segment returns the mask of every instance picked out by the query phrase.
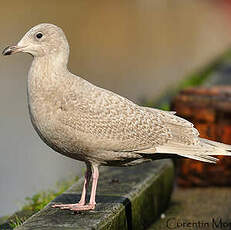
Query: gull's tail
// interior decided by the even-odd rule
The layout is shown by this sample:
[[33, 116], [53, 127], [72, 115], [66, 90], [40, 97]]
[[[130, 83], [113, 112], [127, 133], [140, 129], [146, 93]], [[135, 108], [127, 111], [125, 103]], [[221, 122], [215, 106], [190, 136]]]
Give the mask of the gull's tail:
[[145, 154], [154, 154], [153, 156], [155, 159], [155, 153], [158, 154], [163, 154], [162, 157], [165, 158], [164, 156], [168, 154], [173, 154], [184, 157], [205, 162], [212, 163], [216, 163], [219, 159], [215, 157], [211, 157], [214, 155], [219, 156], [217, 155], [231, 156], [231, 145], [229, 145], [201, 138], [199, 138], [199, 143], [195, 145], [189, 145], [172, 141], [165, 144], [161, 146], [158, 146], [154, 148], [151, 148], [143, 150], [139, 150], [135, 151], [136, 153]]
[[164, 153], [177, 154], [177, 155], [197, 160], [205, 162], [214, 163], [216, 163], [219, 159], [211, 156], [216, 155], [218, 155], [231, 156], [231, 145], [229, 145], [201, 138], [199, 138], [200, 143], [198, 145], [192, 146], [193, 145], [188, 146], [184, 144], [176, 143], [172, 142], [167, 144], [167, 145], [156, 147], [156, 152], [160, 153]]

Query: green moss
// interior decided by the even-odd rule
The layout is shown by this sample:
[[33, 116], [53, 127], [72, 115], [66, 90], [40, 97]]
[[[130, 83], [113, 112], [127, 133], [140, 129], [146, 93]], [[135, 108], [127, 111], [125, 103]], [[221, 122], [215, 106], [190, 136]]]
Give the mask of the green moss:
[[65, 181], [57, 183], [57, 187], [56, 191], [52, 190], [47, 191], [43, 191], [34, 195], [31, 197], [26, 197], [26, 203], [23, 207], [22, 210], [28, 210], [36, 212], [40, 211], [42, 209], [51, 201], [56, 197], [61, 194], [69, 188], [74, 182], [78, 180], [77, 176], [75, 179], [69, 181]]
[[16, 215], [15, 214], [14, 218], [10, 219], [9, 224], [9, 226], [13, 229], [21, 225], [27, 218], [25, 217], [20, 217]]
[[117, 214], [112, 217], [114, 218], [109, 217], [104, 220], [98, 228], [102, 230], [107, 229], [113, 229], [111, 230], [120, 229], [132, 229], [136, 230], [141, 229], [146, 229], [166, 208], [169, 202], [173, 186], [174, 176], [174, 169], [173, 165], [170, 160], [168, 164], [160, 170], [158, 170], [156, 176], [150, 177], [150, 179], [143, 184], [143, 186], [138, 189], [136, 187], [136, 192], [133, 192], [124, 203], [125, 209], [123, 206], [120, 210], [116, 210]]
[[140, 229], [140, 225], [141, 226], [145, 229], [165, 210], [169, 202], [171, 194], [173, 187], [173, 182], [174, 170], [173, 165], [172, 167], [168, 167], [163, 170], [160, 176], [152, 179], [151, 186], [147, 188], [145, 193], [140, 193], [134, 200], [132, 205], [132, 209], [134, 224], [133, 228], [136, 229]]
[[142, 105], [150, 107], [155, 107], [164, 110], [170, 110], [170, 102], [173, 97], [182, 90], [189, 87], [194, 87], [202, 85], [211, 77], [213, 73], [217, 71], [224, 63], [229, 62], [231, 61], [231, 50], [229, 50], [208, 65], [203, 68], [200, 70], [185, 77], [179, 84], [172, 88], [172, 87], [163, 94], [156, 100], [146, 100], [142, 102]]
[[[62, 181], [57, 183], [56, 188], [55, 190], [42, 191], [33, 195], [32, 197], [26, 197], [25, 205], [23, 206], [21, 210], [10, 216], [4, 225], [6, 224], [7, 223], [11, 229], [13, 229], [21, 225], [24, 221], [37, 212], [44, 208], [47, 204], [65, 191], [74, 183], [78, 180], [78, 176], [68, 181]], [[0, 224], [0, 229], [2, 229], [1, 226], [4, 226]]]

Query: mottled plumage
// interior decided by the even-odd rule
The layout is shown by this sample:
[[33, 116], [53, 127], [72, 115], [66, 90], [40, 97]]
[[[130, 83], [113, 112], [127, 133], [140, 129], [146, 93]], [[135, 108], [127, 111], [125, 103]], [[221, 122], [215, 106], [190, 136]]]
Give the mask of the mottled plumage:
[[[86, 163], [87, 167], [86, 179], [81, 200], [78, 204], [58, 205], [54, 207], [68, 208], [74, 210], [86, 210], [95, 208], [95, 199], [94, 199], [98, 176], [98, 165], [111, 165], [124, 166], [133, 165], [159, 158], [161, 153], [163, 158], [169, 154], [174, 154], [208, 162], [215, 162], [217, 159], [208, 155], [229, 155], [230, 146], [198, 138], [198, 132], [191, 123], [177, 116], [172, 112], [167, 112], [137, 105], [127, 99], [107, 90], [100, 88], [69, 72], [67, 68], [69, 53], [69, 46], [63, 31], [57, 26], [50, 24], [41, 24], [34, 27], [26, 33], [17, 46], [9, 47], [4, 50], [5, 55], [21, 51], [32, 54], [34, 58], [28, 76], [28, 101], [31, 119], [34, 127], [44, 142], [59, 153]], [[85, 201], [86, 190], [93, 170], [93, 188], [90, 203], [86, 206]]]

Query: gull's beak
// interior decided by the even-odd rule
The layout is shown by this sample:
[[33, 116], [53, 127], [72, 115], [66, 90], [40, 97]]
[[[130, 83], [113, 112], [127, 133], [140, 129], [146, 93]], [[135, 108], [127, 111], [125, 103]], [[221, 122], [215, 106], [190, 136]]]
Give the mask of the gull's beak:
[[13, 54], [23, 51], [23, 48], [25, 48], [25, 46], [9, 46], [5, 48], [2, 53], [4, 56]]

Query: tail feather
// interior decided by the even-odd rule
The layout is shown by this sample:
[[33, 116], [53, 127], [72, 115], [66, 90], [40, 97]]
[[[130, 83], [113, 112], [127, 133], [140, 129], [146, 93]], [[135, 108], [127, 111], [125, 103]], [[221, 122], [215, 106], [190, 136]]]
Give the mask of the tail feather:
[[187, 155], [181, 154], [179, 155], [181, 156], [192, 159], [204, 162], [211, 163], [216, 163], [220, 160], [219, 159], [214, 157], [203, 155], [205, 156], [199, 155], [193, 155], [185, 154]]
[[189, 145], [176, 142], [169, 142], [164, 145], [155, 147], [156, 148], [151, 148], [143, 150], [137, 152], [145, 154], [163, 153], [174, 154], [185, 157], [205, 162], [212, 163], [216, 163], [219, 159], [211, 156], [215, 155], [219, 156], [217, 155], [231, 156], [231, 145], [229, 145], [201, 138], [199, 138], [199, 144], [195, 145]]
[[199, 138], [202, 143], [205, 143], [215, 147], [221, 148], [227, 151], [231, 151], [231, 145], [226, 144], [214, 141], [208, 140], [209, 139]]
[[205, 149], [200, 146], [190, 146], [179, 144], [174, 144], [172, 143], [171, 145], [165, 146], [156, 147], [156, 152], [161, 153], [166, 153], [177, 154], [177, 155], [192, 159], [210, 163], [215, 163], [219, 160], [217, 158], [209, 156], [211, 155], [220, 155], [219, 152], [216, 152], [216, 154], [214, 152], [212, 153], [209, 151]]

